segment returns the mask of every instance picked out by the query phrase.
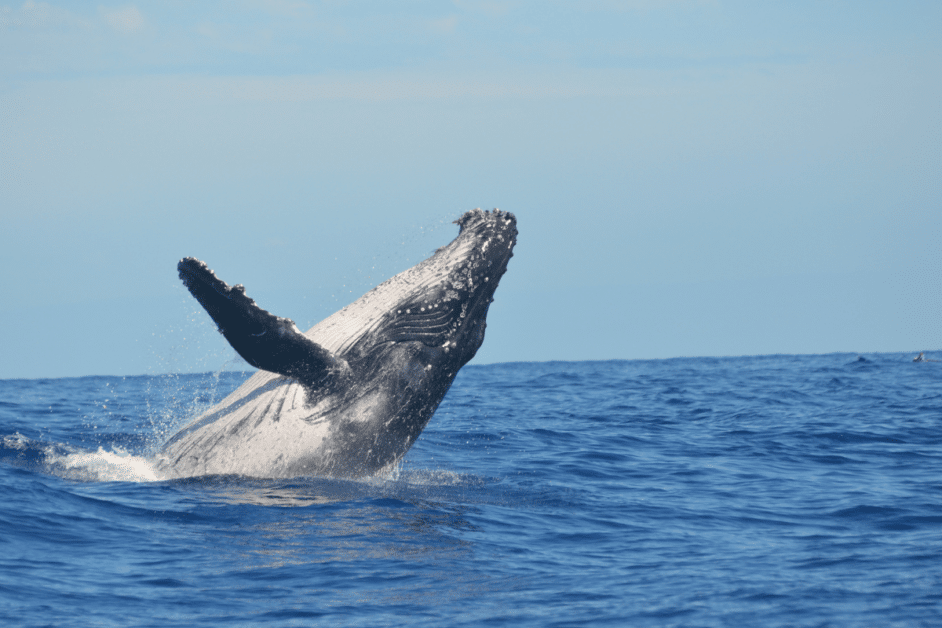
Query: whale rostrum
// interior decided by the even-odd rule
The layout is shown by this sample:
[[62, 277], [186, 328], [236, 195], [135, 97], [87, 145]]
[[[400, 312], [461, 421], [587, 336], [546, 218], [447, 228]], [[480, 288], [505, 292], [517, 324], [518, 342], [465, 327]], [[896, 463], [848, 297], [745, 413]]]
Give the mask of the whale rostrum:
[[483, 342], [487, 312], [517, 240], [516, 218], [510, 212], [474, 210], [458, 218], [459, 235], [423, 262], [395, 276], [303, 333], [288, 319], [275, 316], [257, 305], [240, 285], [229, 287], [198, 259], [186, 258], [178, 263], [179, 276], [238, 354], [259, 370], [237, 389], [173, 436], [160, 452], [159, 463], [168, 478], [215, 474], [237, 474], [258, 477], [294, 477], [304, 475], [363, 477], [390, 469], [404, 456], [431, 418], [461, 367], [473, 357]]

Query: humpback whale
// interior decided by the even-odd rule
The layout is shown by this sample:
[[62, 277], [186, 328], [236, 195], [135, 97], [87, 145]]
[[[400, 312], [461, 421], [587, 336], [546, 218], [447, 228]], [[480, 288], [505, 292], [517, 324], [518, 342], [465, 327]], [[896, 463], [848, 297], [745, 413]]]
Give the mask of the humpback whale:
[[473, 357], [484, 340], [487, 312], [500, 279], [505, 272], [518, 236], [513, 213], [475, 209], [458, 218], [459, 236], [424, 261], [386, 281], [302, 334], [291, 320], [268, 313], [247, 296], [243, 285], [228, 286], [197, 258], [185, 258], [178, 263], [179, 277], [215, 322], [223, 336], [248, 363], [260, 369], [232, 393], [171, 437], [157, 457], [164, 477], [186, 477], [215, 474], [235, 474], [266, 478], [307, 476], [362, 477], [389, 470], [407, 453], [431, 418], [461, 367]]

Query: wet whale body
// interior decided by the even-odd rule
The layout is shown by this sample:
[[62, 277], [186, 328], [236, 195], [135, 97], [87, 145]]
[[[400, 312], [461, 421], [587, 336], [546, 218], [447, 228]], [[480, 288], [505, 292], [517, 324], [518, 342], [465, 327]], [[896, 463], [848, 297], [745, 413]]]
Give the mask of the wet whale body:
[[201, 261], [186, 257], [177, 266], [182, 281], [218, 325], [219, 331], [245, 360], [260, 370], [232, 393], [168, 440], [157, 459], [166, 477], [186, 477], [214, 474], [237, 474], [258, 477], [295, 477], [305, 475], [360, 478], [390, 469], [405, 455], [433, 415], [460, 368], [472, 358], [483, 342], [487, 312], [517, 240], [516, 219], [512, 213], [475, 209], [458, 218], [459, 236], [424, 261], [390, 279], [302, 334], [290, 319], [277, 317], [256, 305], [241, 285], [229, 287]]

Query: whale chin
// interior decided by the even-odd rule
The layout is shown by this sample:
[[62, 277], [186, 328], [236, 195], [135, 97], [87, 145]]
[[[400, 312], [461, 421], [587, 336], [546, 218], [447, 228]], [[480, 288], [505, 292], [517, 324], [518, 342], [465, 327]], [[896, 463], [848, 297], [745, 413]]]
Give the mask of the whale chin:
[[508, 212], [473, 210], [458, 217], [459, 235], [424, 261], [390, 279], [305, 332], [300, 332], [291, 320], [268, 313], [247, 296], [242, 285], [228, 286], [202, 261], [185, 257], [177, 266], [182, 281], [215, 322], [223, 336], [245, 360], [260, 370], [238, 389], [171, 438], [159, 456], [167, 476], [178, 477], [212, 474], [239, 474], [260, 477], [292, 477], [300, 475], [367, 476], [391, 468], [402, 458], [428, 423], [457, 374], [483, 344], [487, 313], [517, 241], [516, 217]]

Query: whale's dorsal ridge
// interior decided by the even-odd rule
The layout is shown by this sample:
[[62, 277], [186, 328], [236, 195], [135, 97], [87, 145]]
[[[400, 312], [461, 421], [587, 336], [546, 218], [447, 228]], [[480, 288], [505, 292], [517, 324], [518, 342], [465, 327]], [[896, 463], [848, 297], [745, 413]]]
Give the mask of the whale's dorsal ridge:
[[229, 286], [215, 275], [206, 264], [194, 258], [186, 257], [178, 263], [179, 275], [185, 286], [210, 315], [228, 342], [248, 363], [257, 368], [290, 377], [307, 386], [319, 386], [329, 375], [347, 370], [345, 362], [302, 334], [292, 320], [276, 316], [261, 308], [247, 295], [242, 285]]

